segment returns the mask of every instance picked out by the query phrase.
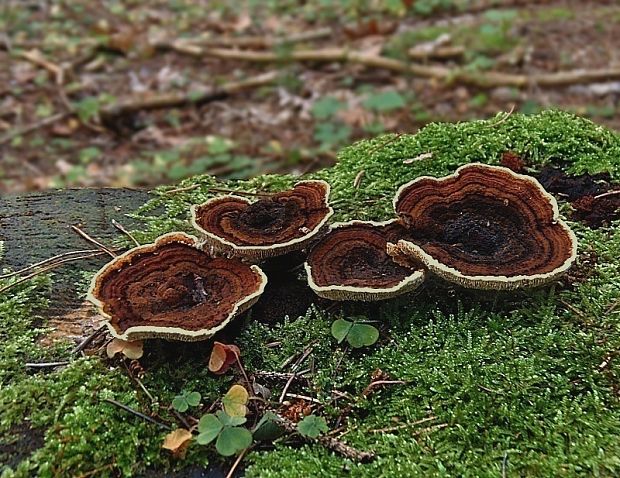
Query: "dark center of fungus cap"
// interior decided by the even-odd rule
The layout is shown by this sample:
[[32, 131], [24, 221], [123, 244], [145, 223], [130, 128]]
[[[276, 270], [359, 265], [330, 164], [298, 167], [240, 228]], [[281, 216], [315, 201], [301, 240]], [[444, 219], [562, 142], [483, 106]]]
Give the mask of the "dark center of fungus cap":
[[514, 173], [508, 169], [477, 164], [463, 166], [454, 175], [439, 179], [425, 177], [415, 180], [401, 188], [395, 200], [395, 211], [408, 228], [410, 237], [399, 243], [431, 269], [448, 279], [470, 286], [486, 288], [485, 281], [468, 283], [467, 277], [483, 276], [488, 278], [489, 288], [513, 288], [499, 284], [503, 278], [514, 278], [513, 286], [519, 286], [519, 279], [529, 286], [544, 282], [568, 267], [575, 257], [576, 241], [570, 229], [560, 220], [556, 202], [534, 179]]
[[264, 287], [265, 279], [260, 269], [233, 259], [215, 258], [196, 248], [191, 237], [181, 234], [163, 236], [153, 245], [138, 247], [117, 258], [100, 271], [94, 279], [91, 294], [93, 300], [109, 318], [109, 323], [115, 335], [126, 340], [154, 337], [177, 338], [183, 340], [196, 340], [210, 336], [222, 327], [237, 313], [257, 299]]
[[252, 258], [260, 258], [271, 257], [302, 248], [307, 242], [323, 228], [333, 211], [328, 205], [329, 185], [322, 181], [301, 181], [293, 189], [271, 195], [252, 203], [248, 199], [236, 196], [227, 196], [215, 198], [203, 204], [192, 207], [192, 223], [201, 233], [208, 244], [219, 250], [233, 250], [235, 254]]
[[415, 288], [423, 278], [423, 272], [418, 268], [405, 267], [396, 262], [387, 252], [387, 242], [395, 242], [406, 235], [408, 231], [395, 221], [380, 223], [353, 221], [349, 223], [336, 224], [325, 237], [313, 247], [307, 259], [306, 268], [310, 285], [319, 296], [336, 300], [376, 300], [395, 296]]

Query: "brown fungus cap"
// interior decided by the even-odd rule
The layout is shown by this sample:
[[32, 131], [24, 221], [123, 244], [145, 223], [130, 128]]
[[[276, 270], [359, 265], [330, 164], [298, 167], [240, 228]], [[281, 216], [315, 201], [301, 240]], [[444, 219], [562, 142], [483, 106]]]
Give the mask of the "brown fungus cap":
[[160, 237], [152, 244], [136, 247], [117, 257], [101, 269], [94, 277], [87, 298], [97, 306], [104, 317], [113, 336], [128, 341], [150, 338], [163, 338], [190, 341], [207, 339], [226, 326], [231, 319], [254, 304], [264, 290], [267, 279], [259, 267], [246, 264], [238, 260], [211, 256], [196, 247], [197, 238], [181, 233], [171, 233]]
[[395, 220], [382, 222], [354, 221], [332, 225], [330, 232], [315, 245], [310, 252], [305, 266], [310, 287], [321, 297], [333, 300], [355, 300], [370, 301], [390, 298], [414, 290], [423, 282], [425, 274], [418, 262], [415, 267], [405, 267], [403, 262], [394, 260], [387, 252], [388, 242], [396, 242], [407, 231]]
[[323, 181], [313, 180], [298, 182], [293, 189], [274, 194], [254, 202], [242, 197], [231, 195], [212, 199], [200, 205], [191, 206], [192, 224], [202, 235], [207, 246], [252, 260], [259, 260], [280, 255], [303, 248], [324, 229], [328, 220], [334, 212], [328, 204], [330, 185]]
[[402, 186], [394, 199], [394, 208], [401, 221], [409, 230], [409, 237], [398, 241], [396, 249], [402, 254], [407, 254], [423, 263], [430, 271], [447, 280], [469, 288], [486, 289], [512, 289], [536, 286], [552, 281], [569, 268], [576, 256], [577, 240], [570, 228], [560, 219], [557, 201], [533, 178], [513, 172], [506, 168], [473, 163], [460, 168], [453, 174], [443, 178], [421, 177]]

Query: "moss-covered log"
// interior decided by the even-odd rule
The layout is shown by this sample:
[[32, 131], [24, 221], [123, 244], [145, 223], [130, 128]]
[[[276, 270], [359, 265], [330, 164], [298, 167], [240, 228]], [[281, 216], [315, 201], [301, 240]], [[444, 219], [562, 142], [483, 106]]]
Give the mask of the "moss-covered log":
[[[571, 218], [571, 204], [559, 194], [560, 213], [567, 218], [579, 241], [578, 264], [564, 280], [546, 288], [489, 297], [440, 284], [429, 284], [418, 296], [336, 314], [312, 308], [306, 314], [267, 325], [251, 319], [226, 339], [239, 345], [246, 372], [290, 372], [291, 357], [304, 357], [314, 365], [310, 383], [292, 382], [289, 391], [329, 405], [317, 410], [332, 428], [344, 424], [347, 433], [341, 438], [349, 445], [378, 455], [371, 464], [352, 463], [314, 443], [296, 447], [284, 442], [269, 450], [253, 450], [243, 459], [248, 477], [337, 476], [616, 476], [620, 475], [620, 372], [618, 366], [620, 343], [620, 234], [617, 222], [595, 230]], [[233, 376], [214, 376], [206, 370], [210, 345], [149, 342], [145, 347], [143, 384], [156, 401], [152, 401], [127, 375], [124, 368], [96, 356], [73, 361], [69, 352], [74, 343], [41, 347], [42, 330], [36, 318], [44, 305], [49, 282], [42, 277], [0, 295], [0, 458], [5, 476], [164, 476], [170, 468], [206, 468], [208, 462], [221, 462], [211, 448], [192, 443], [184, 460], [176, 460], [161, 449], [164, 431], [103, 401], [107, 397], [175, 426], [179, 423], [167, 407], [181, 390], [201, 392], [203, 405], [191, 412], [198, 416], [229, 389]], [[336, 219], [388, 219], [392, 214], [391, 198], [400, 185], [422, 175], [444, 175], [473, 160], [496, 165], [507, 150], [524, 158], [531, 174], [550, 164], [572, 174], [605, 172], [611, 182], [620, 179], [620, 136], [589, 121], [557, 111], [533, 116], [514, 115], [460, 124], [432, 124], [415, 135], [390, 135], [359, 143], [343, 150], [336, 165], [311, 176], [330, 182]], [[216, 179], [202, 176], [157, 191], [153, 199], [133, 213], [141, 221], [134, 234], [141, 243], [173, 230], [190, 230], [189, 207], [215, 196]], [[381, 335], [378, 343], [361, 353], [344, 350], [331, 336], [330, 325], [338, 317], [364, 314], [375, 321]], [[297, 179], [287, 176], [264, 176], [252, 180], [227, 183], [225, 188], [255, 192], [285, 190]], [[68, 359], [72, 364], [58, 371], [28, 371], [25, 361]], [[364, 393], [378, 368], [397, 383]], [[277, 397], [283, 392], [284, 382], [256, 376]], [[11, 450], [25, 450], [16, 459], [6, 459]]]

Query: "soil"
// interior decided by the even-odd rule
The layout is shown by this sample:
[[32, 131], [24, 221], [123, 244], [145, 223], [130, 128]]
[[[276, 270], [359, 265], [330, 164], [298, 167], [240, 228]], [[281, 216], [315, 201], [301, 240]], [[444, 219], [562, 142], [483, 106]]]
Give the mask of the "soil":
[[570, 201], [573, 208], [571, 216], [575, 220], [580, 221], [592, 228], [597, 228], [609, 225], [612, 221], [620, 218], [620, 185], [609, 181], [609, 176], [605, 174], [593, 175], [586, 174], [576, 175], [568, 175], [559, 168], [546, 167], [535, 176], [547, 190], [562, 199]]
[[585, 196], [595, 196], [606, 192], [610, 189], [609, 176], [605, 174], [595, 175], [584, 174], [580, 175], [569, 175], [560, 169], [552, 167], [545, 167], [538, 173], [534, 175], [547, 191], [559, 196], [560, 198], [571, 202], [576, 200]]
[[25, 422], [24, 423], [14, 426], [5, 434], [0, 443], [0, 462], [10, 468], [14, 467], [29, 456], [36, 450], [40, 448], [44, 445], [44, 431], [39, 429], [33, 428], [29, 423]]
[[268, 283], [264, 292], [260, 299], [251, 309], [251, 316], [253, 320], [257, 320], [264, 323], [273, 324], [283, 321], [286, 316], [295, 319], [306, 314], [307, 310], [313, 303], [317, 303], [317, 297], [308, 285], [306, 280], [299, 279], [297, 273], [293, 272], [285, 273], [268, 273]]

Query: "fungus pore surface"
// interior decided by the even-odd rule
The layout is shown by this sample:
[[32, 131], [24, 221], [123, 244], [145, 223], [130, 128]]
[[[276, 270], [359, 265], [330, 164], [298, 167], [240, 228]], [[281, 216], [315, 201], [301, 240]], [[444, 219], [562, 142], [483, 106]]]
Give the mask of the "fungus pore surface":
[[93, 279], [88, 299], [97, 305], [107, 319], [112, 335], [125, 340], [159, 337], [190, 341], [208, 338], [223, 327], [237, 314], [251, 306], [258, 298], [264, 289], [266, 278], [259, 267], [248, 265], [238, 260], [211, 256], [197, 248], [195, 238], [181, 233], [172, 233], [159, 237], [155, 243], [135, 248], [116, 258], [99, 271]]
[[207, 244], [218, 250], [231, 250], [238, 255], [259, 259], [279, 255], [302, 248], [323, 229], [334, 211], [328, 206], [329, 184], [323, 181], [312, 180], [298, 182], [293, 189], [270, 195], [253, 202], [246, 198], [232, 195], [214, 198], [200, 205], [192, 206], [192, 224], [203, 236]]
[[402, 261], [397, 261], [390, 256], [387, 251], [388, 242], [395, 242], [407, 234], [407, 230], [395, 220], [381, 222], [354, 221], [334, 224], [328, 234], [311, 249], [305, 266], [310, 286], [319, 296], [334, 300], [376, 300], [389, 298], [415, 289], [425, 279], [421, 266], [405, 267]]
[[421, 177], [402, 186], [395, 197], [394, 204], [395, 210], [401, 221], [409, 230], [409, 237], [398, 241], [398, 251], [419, 260], [433, 272], [447, 280], [469, 287], [485, 289], [509, 289], [542, 284], [551, 280], [567, 270], [576, 257], [576, 237], [560, 218], [556, 201], [534, 178], [514, 173], [506, 168], [473, 163], [460, 168], [452, 175], [443, 178]]

